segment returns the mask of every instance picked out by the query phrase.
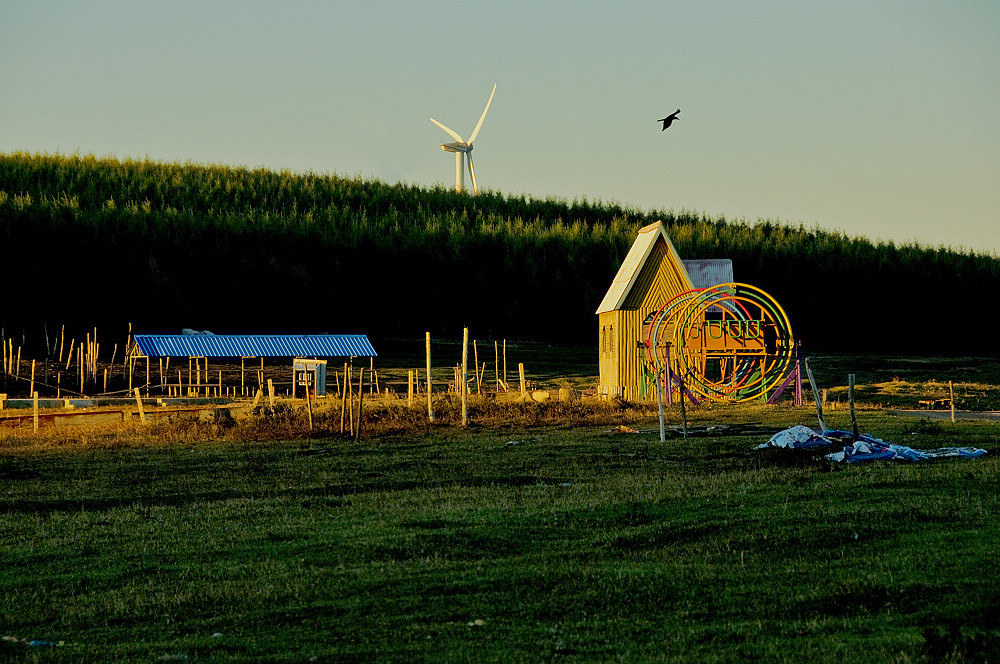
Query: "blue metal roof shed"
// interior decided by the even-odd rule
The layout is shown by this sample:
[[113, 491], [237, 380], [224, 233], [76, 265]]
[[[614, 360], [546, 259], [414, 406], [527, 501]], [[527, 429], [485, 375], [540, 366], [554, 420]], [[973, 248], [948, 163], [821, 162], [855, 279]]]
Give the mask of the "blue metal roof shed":
[[376, 353], [366, 335], [215, 335], [209, 334], [187, 335], [169, 335], [135, 334], [134, 338], [141, 352], [148, 357], [195, 357], [228, 358], [251, 357], [283, 358], [306, 357], [377, 357]]

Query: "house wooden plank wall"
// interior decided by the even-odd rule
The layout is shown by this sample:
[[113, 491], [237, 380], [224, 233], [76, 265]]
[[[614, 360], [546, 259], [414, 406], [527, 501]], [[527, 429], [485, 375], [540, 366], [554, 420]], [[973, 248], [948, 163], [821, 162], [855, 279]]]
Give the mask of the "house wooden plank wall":
[[646, 384], [649, 379], [644, 370], [644, 320], [674, 296], [687, 291], [693, 287], [686, 270], [661, 221], [641, 229], [597, 311], [599, 334], [599, 380], [598, 393], [608, 397], [619, 397], [629, 400], [638, 400], [647, 396]]

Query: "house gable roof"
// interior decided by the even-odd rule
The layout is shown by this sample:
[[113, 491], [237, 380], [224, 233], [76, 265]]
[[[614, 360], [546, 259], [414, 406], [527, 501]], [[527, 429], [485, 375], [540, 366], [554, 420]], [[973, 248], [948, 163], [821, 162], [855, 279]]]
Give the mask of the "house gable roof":
[[693, 287], [686, 269], [670, 239], [662, 222], [657, 222], [641, 229], [600, 305], [595, 313], [599, 314], [620, 309], [631, 291], [658, 241], [662, 239], [669, 259], [685, 291]]

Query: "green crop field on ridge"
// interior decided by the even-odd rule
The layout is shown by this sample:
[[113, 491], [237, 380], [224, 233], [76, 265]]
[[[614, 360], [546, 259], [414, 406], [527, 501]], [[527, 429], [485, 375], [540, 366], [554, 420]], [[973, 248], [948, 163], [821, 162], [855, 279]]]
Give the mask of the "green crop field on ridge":
[[[1000, 288], [1000, 257], [957, 249], [884, 242], [770, 220], [728, 221], [685, 211], [639, 210], [615, 203], [543, 199], [486, 191], [478, 195], [332, 175], [90, 157], [0, 153], [0, 242], [5, 249], [5, 269], [17, 282], [1, 322], [8, 328], [37, 328], [40, 320], [83, 328], [97, 324], [104, 328], [134, 322], [140, 329], [192, 326], [220, 330], [357, 330], [374, 336], [456, 332], [467, 326], [494, 337], [580, 342], [593, 339], [595, 310], [640, 227], [662, 220], [682, 259], [731, 258], [736, 280], [760, 286], [783, 304], [808, 352], [851, 350], [947, 355], [982, 352], [982, 294]], [[48, 284], [63, 284], [78, 297], [57, 299]], [[47, 285], [40, 295], [31, 296], [34, 284]]]

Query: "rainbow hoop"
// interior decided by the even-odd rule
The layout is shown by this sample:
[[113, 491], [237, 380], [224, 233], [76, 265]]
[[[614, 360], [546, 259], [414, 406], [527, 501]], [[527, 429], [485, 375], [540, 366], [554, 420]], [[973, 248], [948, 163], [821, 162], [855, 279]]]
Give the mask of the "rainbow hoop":
[[788, 317], [776, 300], [763, 290], [747, 284], [733, 282], [684, 292], [671, 299], [647, 320], [649, 325], [645, 340], [647, 368], [669, 389], [675, 388], [673, 376], [693, 393], [714, 401], [742, 402], [760, 398], [786, 378], [793, 365], [795, 346]]

